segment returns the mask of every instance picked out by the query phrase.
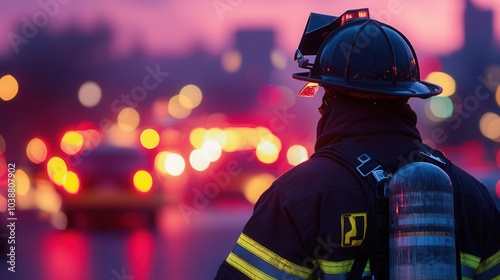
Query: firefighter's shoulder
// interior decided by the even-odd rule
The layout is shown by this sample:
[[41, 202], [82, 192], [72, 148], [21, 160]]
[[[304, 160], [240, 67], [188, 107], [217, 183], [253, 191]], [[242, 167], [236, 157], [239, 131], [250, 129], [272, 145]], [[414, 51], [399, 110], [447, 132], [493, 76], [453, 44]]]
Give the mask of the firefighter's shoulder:
[[275, 181], [271, 187], [270, 191], [284, 194], [292, 203], [298, 203], [302, 201], [318, 195], [326, 195], [336, 193], [354, 192], [363, 191], [363, 186], [360, 185], [353, 172], [343, 165], [338, 162], [322, 157], [314, 157], [290, 169]]

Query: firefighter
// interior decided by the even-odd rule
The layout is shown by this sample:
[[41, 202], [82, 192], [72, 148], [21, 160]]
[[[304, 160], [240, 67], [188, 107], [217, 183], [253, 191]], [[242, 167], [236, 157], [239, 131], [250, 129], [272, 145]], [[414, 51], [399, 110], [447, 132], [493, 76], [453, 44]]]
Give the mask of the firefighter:
[[[380, 224], [371, 202], [376, 199], [369, 193], [376, 188], [367, 189], [369, 177], [382, 167], [392, 173], [407, 162], [412, 151], [427, 149], [425, 153], [449, 175], [453, 188], [453, 206], [455, 218], [456, 264], [457, 275], [463, 279], [500, 279], [500, 213], [488, 191], [484, 185], [448, 160], [442, 153], [423, 144], [416, 126], [417, 118], [407, 101], [412, 97], [426, 98], [440, 94], [442, 87], [420, 80], [417, 57], [409, 41], [393, 27], [369, 18], [367, 10], [354, 10], [337, 17], [311, 14], [296, 56], [300, 66], [308, 72], [294, 74], [293, 78], [308, 82], [299, 95], [312, 95], [320, 86], [324, 91], [318, 124], [315, 152], [308, 160], [286, 172], [265, 191], [255, 205], [253, 214], [244, 227], [234, 247], [218, 269], [215, 279], [360, 279], [364, 277], [389, 280], [387, 251], [376, 247], [385, 247], [379, 235]], [[304, 57], [309, 54], [317, 55], [313, 63]], [[377, 164], [360, 155], [372, 155]], [[359, 164], [357, 168], [352, 162], [357, 160]], [[358, 151], [360, 156], [352, 160]]]

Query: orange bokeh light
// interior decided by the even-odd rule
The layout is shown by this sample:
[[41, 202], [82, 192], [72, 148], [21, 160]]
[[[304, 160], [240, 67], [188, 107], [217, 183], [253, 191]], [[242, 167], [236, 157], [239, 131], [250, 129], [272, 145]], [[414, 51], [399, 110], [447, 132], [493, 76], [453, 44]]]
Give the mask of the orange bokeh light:
[[3, 101], [8, 101], [12, 99], [17, 95], [19, 90], [19, 86], [17, 80], [11, 75], [4, 75], [0, 80], [0, 99], [5, 100]]
[[247, 181], [245, 183], [243, 187], [243, 192], [246, 199], [250, 202], [254, 204], [265, 190], [272, 184], [276, 177], [270, 174], [265, 173], [259, 174], [252, 177]]
[[47, 152], [47, 147], [43, 140], [39, 138], [34, 138], [29, 141], [29, 142], [26, 149], [26, 154], [29, 160], [34, 163], [37, 164], [41, 163], [46, 160], [48, 151]]

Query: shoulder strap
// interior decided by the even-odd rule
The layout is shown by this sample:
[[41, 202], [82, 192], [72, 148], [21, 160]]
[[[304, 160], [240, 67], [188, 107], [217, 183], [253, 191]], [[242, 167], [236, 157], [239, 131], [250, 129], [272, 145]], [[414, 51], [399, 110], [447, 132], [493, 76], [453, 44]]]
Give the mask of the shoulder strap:
[[[353, 172], [364, 184], [367, 197], [371, 191], [371, 186], [379, 184], [389, 178], [390, 178], [390, 174], [386, 173], [379, 161], [370, 155], [362, 151], [362, 149], [356, 144], [345, 141], [336, 143], [324, 147], [315, 152], [311, 157], [325, 156], [338, 162], [350, 170], [355, 170], [358, 172]], [[383, 192], [385, 190], [379, 190]]]
[[448, 160], [442, 152], [434, 149], [425, 144], [421, 144], [419, 149], [414, 151], [408, 156], [409, 162], [414, 162], [418, 161], [431, 163], [439, 167], [448, 174], [449, 174], [452, 164], [450, 160]]
[[366, 238], [360, 246], [359, 251], [361, 252], [355, 260], [351, 269], [349, 279], [361, 279], [366, 265], [370, 258], [370, 267], [379, 280], [388, 278], [388, 203], [386, 195], [387, 184], [390, 174], [386, 173], [379, 161], [371, 155], [364, 152], [358, 144], [343, 141], [343, 142], [330, 145], [319, 150], [312, 156], [327, 156], [344, 165], [350, 170], [356, 170], [355, 175], [363, 186], [368, 199], [367, 210], [367, 221]]

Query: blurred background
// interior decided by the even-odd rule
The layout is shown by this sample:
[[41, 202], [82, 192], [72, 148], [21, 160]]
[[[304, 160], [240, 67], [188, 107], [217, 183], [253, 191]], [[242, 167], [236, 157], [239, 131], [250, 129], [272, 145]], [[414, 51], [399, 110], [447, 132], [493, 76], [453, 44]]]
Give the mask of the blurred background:
[[[496, 202], [500, 206], [500, 2], [493, 0], [449, 0], [330, 1], [194, 0], [180, 1], [158, 0], [85, 1], [77, 0], [2, 0], [0, 4], [0, 227], [0, 279], [211, 279], [235, 242], [259, 195], [282, 173], [308, 158], [313, 151], [321, 94], [313, 98], [298, 98], [297, 94], [304, 83], [292, 80], [292, 73], [299, 72], [293, 58], [310, 12], [338, 15], [349, 9], [368, 7], [371, 17], [392, 25], [408, 37], [417, 52], [422, 79], [443, 85], [443, 95], [424, 100], [412, 100], [411, 104], [419, 116], [419, 128], [426, 143], [443, 150], [450, 159], [486, 184]], [[7, 199], [15, 184], [15, 210]], [[7, 226], [15, 218], [15, 230]]]

